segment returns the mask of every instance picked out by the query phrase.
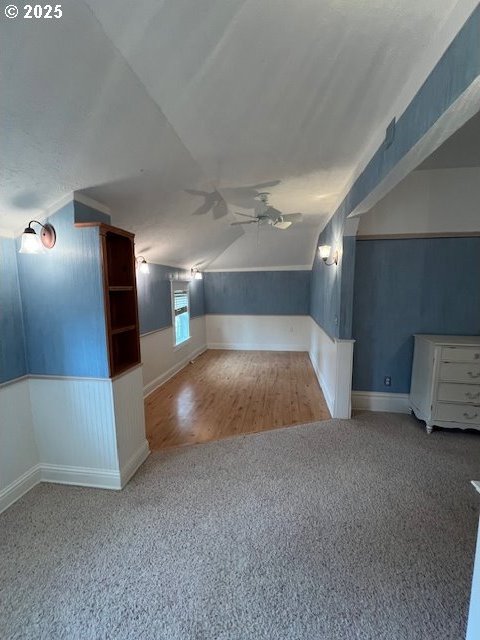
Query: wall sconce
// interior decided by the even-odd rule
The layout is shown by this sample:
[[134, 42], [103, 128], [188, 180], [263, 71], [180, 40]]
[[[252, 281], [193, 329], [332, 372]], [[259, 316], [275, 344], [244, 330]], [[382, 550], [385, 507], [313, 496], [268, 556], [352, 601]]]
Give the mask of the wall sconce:
[[202, 279], [202, 275], [198, 269], [199, 268], [193, 267], [191, 269], [191, 279], [194, 280], [200, 280]]
[[335, 250], [332, 256], [332, 262], [328, 262], [328, 259], [330, 256], [332, 248], [330, 245], [323, 245], [319, 247], [319, 254], [321, 258], [327, 266], [338, 265], [339, 257], [338, 250]]
[[146, 260], [143, 256], [139, 256], [136, 258], [137, 266], [139, 272], [145, 274], [149, 274], [150, 270], [149, 269], [149, 265]]
[[[56, 239], [56, 233], [54, 227], [50, 224], [43, 224], [32, 219], [24, 231], [21, 238], [21, 246], [18, 253], [38, 254], [43, 252], [46, 249], [51, 249], [55, 245]], [[34, 223], [39, 225], [43, 228], [39, 237], [31, 225]]]

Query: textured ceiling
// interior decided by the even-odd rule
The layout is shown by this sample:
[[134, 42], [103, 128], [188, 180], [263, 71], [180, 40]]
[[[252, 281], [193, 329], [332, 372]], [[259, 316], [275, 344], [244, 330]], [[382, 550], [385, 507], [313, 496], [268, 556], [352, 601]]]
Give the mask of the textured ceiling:
[[[334, 209], [369, 151], [378, 144], [387, 121], [405, 106], [476, 4], [473, 0], [391, 0], [323, 0], [255, 0], [87, 0], [89, 6], [77, 0], [65, 0], [61, 21], [0, 20], [2, 55], [0, 61], [0, 124], [2, 130], [0, 228], [20, 230], [28, 217], [72, 191], [80, 191], [108, 205], [113, 211], [113, 222], [137, 233], [137, 250], [155, 262], [230, 268], [306, 265], [311, 263], [317, 233]], [[265, 182], [277, 182], [269, 187], [271, 203], [284, 212], [304, 212], [304, 222], [283, 233], [273, 229], [230, 228], [236, 209], [252, 206], [255, 189], [238, 190]], [[213, 210], [204, 210], [205, 198], [186, 190], [212, 192]]]

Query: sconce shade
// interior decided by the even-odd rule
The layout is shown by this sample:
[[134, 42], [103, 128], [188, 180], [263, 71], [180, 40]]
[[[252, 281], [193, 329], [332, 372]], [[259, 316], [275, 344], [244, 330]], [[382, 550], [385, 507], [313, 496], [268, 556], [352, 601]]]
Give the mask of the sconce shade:
[[191, 278], [195, 280], [201, 280], [203, 277], [198, 268], [194, 267], [191, 270]]
[[[56, 239], [56, 233], [54, 227], [49, 224], [44, 225], [36, 221], [32, 220], [24, 231], [21, 238], [21, 246], [18, 253], [38, 254], [43, 252], [44, 248], [51, 249], [55, 245]], [[39, 224], [42, 228], [41, 234], [39, 237], [31, 226], [33, 223]]]
[[43, 252], [43, 247], [41, 243], [40, 239], [36, 233], [32, 228], [28, 227], [24, 231], [21, 238], [21, 246], [18, 253], [35, 254]]
[[144, 258], [140, 261], [139, 265], [139, 269], [140, 273], [147, 274], [149, 274], [150, 270], [149, 271], [149, 266], [146, 260]]
[[319, 253], [322, 260], [327, 260], [330, 255], [331, 250], [331, 246], [329, 245], [323, 245], [319, 247]]

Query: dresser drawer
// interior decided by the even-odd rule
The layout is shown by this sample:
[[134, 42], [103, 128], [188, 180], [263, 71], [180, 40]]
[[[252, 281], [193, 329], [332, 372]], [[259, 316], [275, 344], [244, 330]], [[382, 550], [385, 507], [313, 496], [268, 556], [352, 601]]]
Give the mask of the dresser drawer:
[[442, 347], [442, 361], [447, 362], [465, 362], [480, 363], [480, 347], [453, 347]]
[[456, 363], [446, 363], [442, 362], [440, 366], [440, 380], [444, 381], [480, 384], [480, 364]]
[[464, 424], [480, 424], [480, 406], [455, 404], [440, 403], [436, 404], [435, 413], [435, 419], [450, 422], [456, 422]]
[[480, 404], [480, 385], [450, 383], [442, 382], [439, 386], [437, 394], [438, 401], [464, 403], [475, 403]]

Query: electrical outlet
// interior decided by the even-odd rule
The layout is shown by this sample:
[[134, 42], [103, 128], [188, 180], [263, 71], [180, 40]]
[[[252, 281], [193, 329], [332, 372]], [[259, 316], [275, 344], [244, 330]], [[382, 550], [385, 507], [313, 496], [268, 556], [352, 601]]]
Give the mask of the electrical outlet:
[[391, 385], [391, 376], [385, 376], [384, 381], [384, 386], [390, 387]]

